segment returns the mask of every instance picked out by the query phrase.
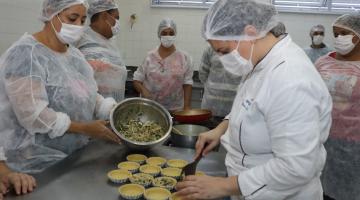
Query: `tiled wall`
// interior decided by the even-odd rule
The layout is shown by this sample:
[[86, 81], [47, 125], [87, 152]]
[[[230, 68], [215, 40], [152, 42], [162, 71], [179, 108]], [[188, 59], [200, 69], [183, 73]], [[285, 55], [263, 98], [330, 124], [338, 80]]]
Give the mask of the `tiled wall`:
[[[165, 17], [171, 17], [177, 22], [178, 30], [177, 47], [184, 50], [190, 54], [193, 58], [195, 69], [197, 69], [199, 64], [202, 52], [206, 46], [206, 42], [201, 37], [200, 32], [202, 20], [206, 10], [200, 9], [176, 9], [150, 8], [150, 0], [117, 0], [119, 4], [120, 8], [122, 30], [120, 35], [115, 39], [121, 49], [124, 58], [127, 65], [132, 65], [137, 66], [141, 64], [147, 51], [156, 47], [159, 43], [157, 36], [157, 26], [161, 19]], [[32, 33], [38, 31], [41, 27], [41, 23], [37, 20], [39, 13], [42, 0], [0, 0], [0, 53], [4, 52], [11, 44], [25, 32]], [[337, 16], [333, 15], [299, 14], [293, 13], [280, 13], [280, 18], [286, 25], [289, 33], [300, 46], [305, 46], [309, 44], [309, 30], [312, 25], [320, 23], [328, 27], [326, 40], [325, 41], [330, 44], [332, 38], [330, 29], [332, 22]], [[138, 18], [137, 22], [131, 30], [130, 25], [130, 15], [135, 13]]]
[[37, 20], [39, 15], [40, 7], [42, 0], [0, 0], [0, 55], [15, 41], [22, 35], [26, 32], [32, 33], [39, 30], [41, 24], [39, 20]]
[[[172, 9], [150, 8], [150, 0], [119, 0], [121, 19], [123, 30], [122, 28], [122, 33], [119, 37], [119, 44], [122, 49], [124, 58], [125, 58], [127, 63], [131, 65], [140, 65], [147, 51], [149, 51], [159, 45], [159, 40], [157, 34], [157, 30], [160, 20], [166, 17], [169, 17], [175, 20], [178, 32], [176, 46], [180, 49], [184, 50], [193, 56], [195, 66], [198, 66], [199, 60], [199, 55], [206, 45], [206, 42], [200, 37], [201, 20], [206, 10], [192, 9]], [[129, 21], [130, 15], [136, 13], [138, 20], [131, 30]]]
[[[123, 27], [121, 36], [119, 38], [119, 44], [123, 51], [124, 58], [129, 65], [137, 65], [141, 64], [143, 58], [147, 51], [158, 45], [157, 31], [157, 27], [161, 19], [165, 17], [170, 17], [174, 19], [178, 26], [178, 33], [177, 46], [192, 55], [195, 69], [198, 68], [202, 52], [206, 45], [200, 34], [203, 16], [207, 11], [203, 9], [178, 9], [150, 8], [150, 0], [118, 0], [119, 2]], [[290, 13], [281, 13], [280, 18], [286, 25], [294, 40], [301, 46], [305, 46], [309, 44], [309, 30], [314, 23], [320, 23], [330, 27], [332, 22], [337, 16], [335, 15], [298, 14]], [[136, 13], [138, 17], [138, 21], [131, 30], [129, 20], [131, 14]], [[325, 40], [330, 43], [332, 38], [328, 29], [328, 36]]]

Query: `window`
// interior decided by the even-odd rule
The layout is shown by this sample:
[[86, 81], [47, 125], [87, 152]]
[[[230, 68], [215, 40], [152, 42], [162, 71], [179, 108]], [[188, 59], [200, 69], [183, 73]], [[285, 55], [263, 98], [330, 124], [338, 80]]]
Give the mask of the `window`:
[[360, 12], [360, 1], [358, 0], [332, 0], [332, 10], [337, 11], [343, 12], [350, 11], [355, 11]]
[[152, 6], [155, 7], [173, 7], [190, 8], [208, 8], [217, 0], [152, 0]]
[[301, 12], [324, 13], [332, 13], [337, 14], [355, 12], [359, 12], [360, 10], [360, 1], [358, 0], [272, 0], [274, 5], [276, 6], [279, 11], [292, 12]]
[[[322, 13], [332, 13], [339, 14], [353, 12], [360, 12], [360, 0], [271, 0], [272, 2], [277, 8], [281, 12], [299, 12]], [[152, 0], [152, 7], [169, 7], [192, 8], [207, 8], [213, 4], [217, 0]]]

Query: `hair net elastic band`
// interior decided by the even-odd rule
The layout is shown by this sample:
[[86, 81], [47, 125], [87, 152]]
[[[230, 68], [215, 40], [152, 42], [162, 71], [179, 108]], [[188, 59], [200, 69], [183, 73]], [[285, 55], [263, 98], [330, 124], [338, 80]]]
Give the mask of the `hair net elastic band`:
[[[96, 13], [92, 13], [92, 15], [94, 15], [98, 13], [111, 10], [118, 9], [118, 7], [115, 7], [111, 8], [106, 8], [98, 10], [97, 11]], [[90, 15], [90, 17], [91, 17], [91, 16]]]
[[360, 33], [358, 33], [354, 30], [350, 28], [347, 26], [345, 26], [337, 24], [334, 24], [331, 26], [341, 28], [351, 31], [360, 39]]

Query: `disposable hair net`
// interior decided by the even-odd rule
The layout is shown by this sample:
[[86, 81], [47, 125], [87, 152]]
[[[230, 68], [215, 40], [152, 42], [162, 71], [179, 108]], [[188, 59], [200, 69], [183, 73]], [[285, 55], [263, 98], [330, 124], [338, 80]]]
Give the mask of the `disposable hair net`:
[[42, 7], [40, 18], [40, 20], [44, 22], [49, 21], [55, 16], [61, 12], [65, 9], [75, 5], [82, 4], [87, 8], [88, 8], [88, 5], [86, 0], [44, 0]]
[[325, 32], [325, 27], [324, 26], [319, 24], [320, 25], [313, 26], [310, 31], [310, 36], [314, 36], [312, 35], [316, 32]]
[[341, 16], [336, 19], [333, 25], [334, 26], [342, 28], [349, 30], [353, 32], [360, 38], [360, 14], [346, 14]]
[[[207, 40], [211, 39], [216, 40], [251, 40], [264, 37], [268, 32], [278, 25], [277, 12], [274, 6], [268, 3], [251, 0], [218, 0], [208, 11], [203, 22], [202, 33], [203, 37]], [[256, 35], [250, 36], [245, 34], [244, 29], [249, 25], [255, 27], [256, 31]]]
[[95, 14], [105, 11], [116, 9], [118, 9], [118, 5], [116, 4], [114, 0], [88, 0], [89, 4], [88, 14], [90, 18], [91, 17]]
[[158, 27], [158, 36], [160, 39], [161, 33], [162, 31], [168, 28], [170, 28], [174, 30], [176, 36], [177, 32], [177, 28], [175, 23], [172, 19], [166, 18], [167, 19], [163, 19], [160, 23]]

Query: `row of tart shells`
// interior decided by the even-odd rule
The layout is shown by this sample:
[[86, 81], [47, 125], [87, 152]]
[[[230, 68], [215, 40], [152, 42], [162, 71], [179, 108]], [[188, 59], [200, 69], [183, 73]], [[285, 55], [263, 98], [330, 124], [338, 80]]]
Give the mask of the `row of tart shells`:
[[[152, 175], [153, 177], [160, 175], [174, 178], [178, 180], [180, 177], [181, 173], [181, 169], [188, 164], [188, 162], [184, 160], [177, 159], [167, 160], [165, 158], [161, 157], [152, 157], [148, 158], [144, 155], [140, 154], [132, 154], [127, 156], [127, 160], [126, 162], [122, 162], [118, 164], [118, 168], [121, 169], [130, 171], [132, 173], [136, 173], [138, 172]], [[165, 168], [161, 169], [163, 168], [161, 167], [167, 167]]]
[[[119, 169], [108, 172], [108, 177], [112, 182], [117, 183], [124, 183], [130, 180], [131, 184], [127, 184], [120, 187], [119, 190], [120, 195], [125, 199], [133, 200], [138, 199], [144, 196], [148, 200], [165, 200], [169, 199], [176, 200], [181, 199], [175, 195], [171, 195], [171, 190], [173, 190], [177, 182], [181, 177], [181, 169], [189, 163], [184, 160], [177, 159], [167, 160], [161, 157], [152, 157], [148, 158], [144, 155], [138, 154], [132, 154], [127, 156], [127, 161], [119, 163], [118, 166]], [[168, 181], [172, 182], [172, 184], [168, 186], [163, 186], [158, 184], [162, 178]], [[151, 181], [141, 183], [137, 182], [139, 177], [146, 178]], [[195, 175], [205, 175], [203, 172], [197, 171]], [[148, 187], [151, 185], [155, 187], [144, 190]], [[153, 178], [161, 174], [162, 177]], [[156, 199], [153, 197], [157, 195]], [[163, 166], [167, 167], [162, 169]]]
[[[148, 164], [142, 165], [142, 166], [138, 163], [130, 161], [122, 162], [118, 164], [118, 170], [114, 170], [108, 173], [108, 175], [109, 179], [116, 183], [123, 183], [127, 181], [131, 176], [131, 175], [139, 172], [145, 174], [151, 175], [151, 176], [155, 177], [161, 174], [161, 176], [175, 178], [173, 179], [179, 180], [181, 177], [181, 173], [182, 169], [181, 168], [173, 167], [172, 162], [183, 162], [185, 161], [179, 160], [169, 160], [167, 166], [169, 166], [165, 168], [161, 168], [160, 166]], [[197, 174], [195, 175], [204, 175], [204, 173], [199, 171], [195, 173]], [[180, 167], [180, 164], [175, 165]]]
[[135, 184], [128, 184], [121, 186], [119, 189], [120, 196], [125, 199], [131, 200], [135, 200], [139, 199], [143, 197], [147, 200], [169, 200], [167, 199], [174, 200], [181, 200], [181, 197], [176, 195], [176, 193], [171, 194], [171, 192], [165, 188], [157, 187], [146, 189], [141, 185]]
[[127, 156], [127, 160], [131, 162], [135, 162], [140, 164], [141, 165], [146, 164], [144, 163], [151, 165], [158, 166], [162, 167], [166, 165], [170, 167], [182, 168], [188, 164], [188, 162], [184, 160], [179, 159], [175, 159], [167, 160], [165, 158], [161, 157], [151, 157], [147, 158], [145, 155], [139, 154], [132, 154]]

